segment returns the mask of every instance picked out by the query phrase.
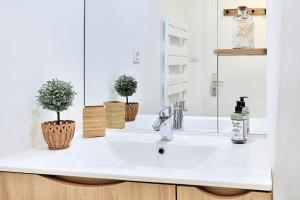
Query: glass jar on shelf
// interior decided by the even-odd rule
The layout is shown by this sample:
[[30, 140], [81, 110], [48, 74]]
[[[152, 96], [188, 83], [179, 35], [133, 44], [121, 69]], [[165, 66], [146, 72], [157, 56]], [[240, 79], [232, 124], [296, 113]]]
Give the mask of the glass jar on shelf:
[[255, 24], [253, 20], [251, 15], [248, 14], [248, 10], [246, 6], [241, 6], [236, 10], [238, 11], [237, 15], [233, 17], [233, 48], [240, 49], [250, 48], [254, 48], [254, 36]]

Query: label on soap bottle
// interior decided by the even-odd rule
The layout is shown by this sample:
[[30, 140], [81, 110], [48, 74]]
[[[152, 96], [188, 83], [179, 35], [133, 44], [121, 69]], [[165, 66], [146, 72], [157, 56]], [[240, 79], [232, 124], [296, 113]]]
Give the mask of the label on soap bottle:
[[245, 121], [243, 120], [232, 120], [233, 130], [232, 128], [233, 135], [232, 139], [235, 140], [239, 141], [240, 140], [245, 140], [244, 133], [245, 125]]

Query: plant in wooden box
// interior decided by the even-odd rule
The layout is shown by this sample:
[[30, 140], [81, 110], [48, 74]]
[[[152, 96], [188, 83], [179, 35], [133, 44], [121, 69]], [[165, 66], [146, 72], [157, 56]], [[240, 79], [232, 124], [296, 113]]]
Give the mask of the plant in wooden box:
[[71, 83], [62, 81], [54, 79], [42, 85], [38, 92], [37, 101], [43, 108], [49, 110], [57, 112], [57, 121], [51, 121], [42, 123], [42, 129], [44, 138], [46, 141], [50, 150], [58, 150], [68, 148], [73, 137], [75, 129], [75, 122], [70, 120], [60, 120], [60, 112], [67, 110], [71, 106], [73, 101], [76, 94]]
[[134, 121], [137, 115], [139, 107], [139, 104], [135, 102], [129, 102], [128, 97], [132, 96], [135, 92], [136, 94], [137, 86], [137, 82], [134, 77], [125, 75], [122, 75], [116, 80], [115, 85], [115, 89], [118, 94], [123, 97], [126, 97], [126, 104], [125, 119], [127, 122], [132, 121]]

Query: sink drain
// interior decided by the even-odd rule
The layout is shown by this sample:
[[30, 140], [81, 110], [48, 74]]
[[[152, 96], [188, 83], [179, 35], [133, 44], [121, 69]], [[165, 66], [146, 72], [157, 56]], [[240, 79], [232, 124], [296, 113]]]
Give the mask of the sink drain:
[[161, 147], [161, 148], [158, 149], [158, 153], [162, 155], [163, 154], [165, 153], [165, 149]]

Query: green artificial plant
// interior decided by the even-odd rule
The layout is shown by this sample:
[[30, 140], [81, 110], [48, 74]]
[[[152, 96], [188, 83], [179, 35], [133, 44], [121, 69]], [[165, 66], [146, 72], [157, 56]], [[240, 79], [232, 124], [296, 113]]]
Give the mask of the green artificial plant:
[[76, 93], [73, 89], [73, 85], [69, 82], [65, 82], [57, 79], [54, 79], [42, 85], [42, 86], [38, 91], [37, 101], [43, 108], [48, 110], [55, 111], [57, 114], [57, 123], [60, 124], [60, 112], [67, 110], [72, 104]]
[[129, 104], [128, 97], [134, 95], [132, 94], [136, 93], [137, 88], [137, 84], [138, 84], [134, 77], [125, 75], [121, 75], [115, 82], [115, 86], [114, 87], [116, 91], [120, 96], [125, 97], [126, 97], [126, 102], [127, 106]]

